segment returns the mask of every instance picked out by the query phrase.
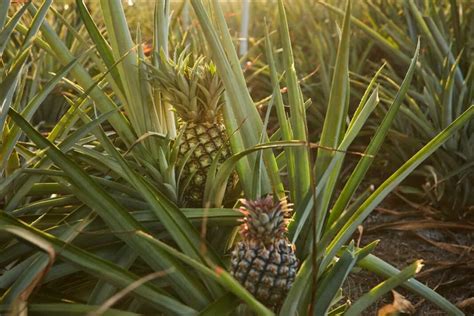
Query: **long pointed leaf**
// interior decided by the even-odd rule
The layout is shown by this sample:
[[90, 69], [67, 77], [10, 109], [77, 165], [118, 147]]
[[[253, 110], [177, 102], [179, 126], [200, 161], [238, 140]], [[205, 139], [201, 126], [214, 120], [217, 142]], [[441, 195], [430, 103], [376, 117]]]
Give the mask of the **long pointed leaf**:
[[[89, 203], [108, 224], [112, 230], [120, 232], [141, 230], [146, 231], [139, 223], [134, 220], [128, 212], [99, 185], [86, 174], [80, 167], [75, 164], [53, 145], [30, 126], [19, 114], [10, 109], [10, 116], [37, 145], [41, 148], [48, 148], [46, 152], [49, 157], [68, 174], [68, 181], [77, 188], [75, 195], [88, 205]], [[172, 266], [179, 266], [168, 256], [155, 250], [150, 249], [150, 245], [136, 236], [127, 236], [123, 234], [118, 234], [118, 237], [122, 239], [133, 248], [135, 248], [142, 258], [151, 266], [157, 270]], [[204, 304], [207, 300], [204, 294], [205, 292], [202, 287], [193, 276], [183, 270], [178, 273], [173, 273], [169, 277], [175, 279], [175, 283], [173, 285], [181, 289], [186, 288], [188, 291], [188, 295], [183, 297], [191, 301], [190, 293], [194, 295], [195, 302], [199, 304]]]
[[[17, 220], [3, 212], [0, 212], [0, 230], [11, 228], [17, 229], [18, 233], [17, 237], [24, 238], [24, 234], [20, 234], [22, 230], [32, 236], [37, 241], [27, 241], [41, 243], [53, 248], [57, 255], [67, 261], [80, 266], [85, 270], [99, 278], [105, 279], [120, 287], [125, 287], [139, 278], [127, 271], [105, 260], [90, 254], [70, 244], [64, 242], [52, 236], [35, 229], [28, 225]], [[137, 295], [161, 310], [166, 310], [180, 314], [192, 314], [195, 312], [190, 308], [163, 293], [159, 288], [149, 284], [144, 284], [133, 290]]]

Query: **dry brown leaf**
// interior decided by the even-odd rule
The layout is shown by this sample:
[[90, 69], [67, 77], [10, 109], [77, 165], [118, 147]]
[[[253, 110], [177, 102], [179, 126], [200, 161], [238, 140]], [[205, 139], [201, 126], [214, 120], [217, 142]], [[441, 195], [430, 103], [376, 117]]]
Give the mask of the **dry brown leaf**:
[[457, 303], [456, 306], [461, 309], [463, 310], [472, 309], [474, 310], [474, 297], [470, 297]]
[[390, 229], [395, 230], [410, 231], [426, 229], [453, 229], [470, 230], [474, 230], [474, 223], [470, 222], [463, 223], [453, 222], [444, 222], [433, 220], [420, 220], [418, 221], [401, 221], [386, 223], [374, 226], [367, 229], [367, 232], [371, 232], [382, 229]]
[[411, 315], [415, 313], [415, 309], [411, 302], [407, 300], [404, 296], [393, 290], [392, 289], [393, 299], [392, 304], [386, 305], [379, 309], [377, 315], [380, 316], [388, 316], [407, 315]]
[[435, 241], [423, 236], [420, 234], [415, 233], [416, 236], [434, 246], [444, 250], [452, 253], [461, 255], [465, 255], [469, 257], [474, 257], [474, 248], [471, 246], [467, 246], [449, 243]]

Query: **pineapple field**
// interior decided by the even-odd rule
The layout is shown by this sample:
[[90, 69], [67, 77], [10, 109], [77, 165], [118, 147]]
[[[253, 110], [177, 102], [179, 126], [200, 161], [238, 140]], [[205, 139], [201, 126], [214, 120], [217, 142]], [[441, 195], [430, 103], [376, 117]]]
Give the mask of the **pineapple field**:
[[467, 0], [234, 0], [0, 0], [0, 315], [349, 315], [474, 315], [474, 2]]

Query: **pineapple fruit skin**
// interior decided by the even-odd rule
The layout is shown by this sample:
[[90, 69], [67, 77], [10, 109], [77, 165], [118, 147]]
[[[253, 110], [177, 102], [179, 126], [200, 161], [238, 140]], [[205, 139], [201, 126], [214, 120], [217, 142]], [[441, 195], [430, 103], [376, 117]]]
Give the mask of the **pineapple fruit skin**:
[[286, 236], [287, 226], [286, 216], [288, 212], [286, 201], [274, 202], [272, 196], [268, 196], [254, 201], [248, 200], [240, 200], [243, 205], [240, 210], [245, 215], [240, 233], [242, 238], [235, 246], [231, 259], [231, 273], [234, 277], [240, 283], [261, 302], [275, 311], [279, 309], [296, 276], [299, 262], [296, 256], [294, 245], [290, 243]]
[[232, 275], [251, 293], [260, 301], [269, 307], [274, 309], [278, 308], [289, 290], [295, 278], [298, 265], [298, 261], [295, 255], [294, 246], [286, 239], [279, 239], [270, 245], [266, 245], [254, 240], [239, 242], [234, 250], [232, 254]]
[[[218, 123], [196, 123], [193, 122], [183, 125], [183, 138], [180, 144], [178, 161], [183, 165], [183, 178], [187, 179], [191, 176], [191, 180], [184, 192], [185, 206], [198, 207], [202, 206], [207, 175], [212, 163], [217, 157], [220, 149], [221, 151], [218, 160], [219, 165], [231, 156], [230, 146], [227, 137], [224, 124]], [[228, 180], [227, 189], [229, 190], [235, 183], [234, 179]], [[185, 155], [192, 150], [191, 156], [185, 161]]]

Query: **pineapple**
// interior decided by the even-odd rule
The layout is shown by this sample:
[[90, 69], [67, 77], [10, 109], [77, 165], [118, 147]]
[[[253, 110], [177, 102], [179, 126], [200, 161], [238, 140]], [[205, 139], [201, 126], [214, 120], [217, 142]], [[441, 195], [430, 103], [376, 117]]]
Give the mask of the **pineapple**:
[[[173, 106], [179, 118], [179, 146], [178, 163], [182, 168], [180, 185], [183, 187], [181, 191], [183, 206], [200, 207], [202, 205], [207, 175], [211, 165], [220, 151], [219, 164], [231, 155], [229, 142], [222, 119], [222, 111], [224, 87], [217, 75], [215, 65], [205, 61], [204, 57], [197, 58], [194, 62], [190, 63], [191, 55], [181, 54], [175, 63], [163, 57], [160, 69], [155, 71], [162, 90], [163, 98]], [[227, 190], [234, 186], [237, 179], [234, 173], [228, 183]]]
[[278, 202], [274, 202], [273, 197], [269, 195], [256, 201], [241, 199], [242, 206], [240, 209], [244, 216], [240, 232], [242, 240], [236, 244], [231, 256], [231, 273], [240, 283], [260, 301], [274, 310], [278, 310], [294, 280], [297, 271], [298, 263], [295, 253], [294, 245], [290, 243], [286, 236], [288, 206], [285, 198]]

